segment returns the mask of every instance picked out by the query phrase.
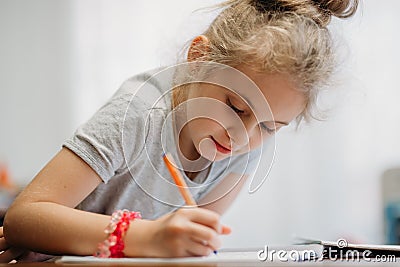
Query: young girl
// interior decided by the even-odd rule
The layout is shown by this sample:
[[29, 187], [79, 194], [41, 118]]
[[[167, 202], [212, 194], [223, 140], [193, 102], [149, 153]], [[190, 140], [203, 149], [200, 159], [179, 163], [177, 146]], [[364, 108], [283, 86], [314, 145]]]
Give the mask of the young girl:
[[[221, 224], [219, 217], [233, 201], [248, 177], [254, 173], [264, 142], [278, 130], [292, 121], [310, 118], [318, 87], [326, 82], [334, 67], [332, 43], [327, 27], [332, 15], [343, 18], [353, 15], [358, 5], [358, 0], [230, 0], [219, 5], [223, 10], [211, 24], [204, 34], [193, 39], [189, 48], [186, 62], [170, 67], [143, 73], [126, 81], [110, 100], [64, 144], [61, 150], [39, 173], [18, 197], [5, 216], [4, 229], [0, 229], [0, 262], [23, 259], [31, 251], [52, 255], [64, 254], [139, 257], [178, 257], [207, 255], [221, 246], [219, 235], [230, 234], [230, 228]], [[163, 161], [162, 154], [171, 153], [199, 207], [184, 208], [185, 203]], [[110, 217], [113, 212], [123, 208], [131, 211], [123, 211]], [[108, 232], [103, 231], [107, 227], [111, 227]]]

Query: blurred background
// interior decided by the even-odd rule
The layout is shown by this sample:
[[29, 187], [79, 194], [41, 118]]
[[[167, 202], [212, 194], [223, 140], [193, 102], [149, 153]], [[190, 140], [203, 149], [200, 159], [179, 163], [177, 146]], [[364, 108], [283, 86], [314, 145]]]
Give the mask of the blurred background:
[[[276, 157], [270, 174], [260, 190], [253, 194], [244, 191], [223, 218], [224, 223], [233, 227], [233, 234], [223, 239], [225, 247], [256, 247], [273, 244], [287, 244], [292, 242], [294, 236], [332, 240], [342, 237], [354, 242], [373, 243], [397, 242], [388, 238], [387, 231], [392, 231], [390, 236], [395, 239], [400, 213], [398, 203], [400, 192], [399, 172], [400, 162], [400, 93], [399, 81], [400, 61], [400, 38], [398, 32], [400, 2], [395, 0], [363, 0], [357, 16], [345, 21], [333, 20], [331, 27], [337, 45], [341, 61], [333, 86], [321, 94], [320, 106], [328, 111], [326, 121], [315, 121], [296, 130], [293, 126], [278, 133]], [[1, 187], [0, 210], [6, 209], [12, 195], [21, 187], [25, 186], [60, 148], [62, 143], [106, 101], [128, 77], [151, 68], [175, 63], [186, 42], [203, 31], [216, 13], [197, 9], [221, 2], [214, 0], [201, 1], [191, 0], [147, 1], [112, 0], [33, 0], [0, 0], [0, 177]], [[262, 166], [261, 171], [269, 167]]]

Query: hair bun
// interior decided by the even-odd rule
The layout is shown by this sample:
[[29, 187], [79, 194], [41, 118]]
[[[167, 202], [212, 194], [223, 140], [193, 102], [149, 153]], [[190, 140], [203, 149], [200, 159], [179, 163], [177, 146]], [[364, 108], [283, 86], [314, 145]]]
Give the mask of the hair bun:
[[335, 16], [339, 18], [346, 18], [352, 16], [356, 12], [358, 5], [359, 0], [251, 0], [251, 4], [259, 11], [264, 13], [265, 12], [277, 13], [278, 12], [292, 12], [308, 17], [312, 18], [315, 22], [321, 26], [325, 26], [330, 23], [331, 16]]
[[312, 0], [317, 7], [321, 9], [329, 12], [333, 15], [340, 18], [346, 18], [351, 16], [356, 12], [358, 5], [358, 0]]
[[[253, 0], [252, 3], [252, 4], [258, 11], [263, 12], [289, 12], [294, 11], [292, 5], [288, 5], [287, 3], [282, 3], [282, 1], [278, 0]], [[289, 1], [284, 1], [287, 2]]]

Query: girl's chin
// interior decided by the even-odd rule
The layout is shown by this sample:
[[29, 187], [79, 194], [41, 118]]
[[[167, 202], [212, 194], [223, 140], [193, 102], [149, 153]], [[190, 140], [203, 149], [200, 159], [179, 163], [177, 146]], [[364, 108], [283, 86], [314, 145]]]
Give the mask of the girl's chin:
[[218, 155], [216, 147], [212, 139], [210, 138], [203, 138], [198, 145], [197, 151], [202, 157], [210, 161], [216, 161], [218, 157]]

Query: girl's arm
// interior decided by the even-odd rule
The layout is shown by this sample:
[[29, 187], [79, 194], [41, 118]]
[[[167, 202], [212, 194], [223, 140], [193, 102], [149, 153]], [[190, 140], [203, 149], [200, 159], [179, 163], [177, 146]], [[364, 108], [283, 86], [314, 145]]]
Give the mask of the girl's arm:
[[[44, 168], [20, 194], [6, 214], [4, 225], [4, 232], [5, 238], [10, 245], [48, 254], [59, 254], [92, 255], [95, 251], [99, 242], [105, 240], [104, 228], [109, 224], [110, 216], [102, 215], [73, 209], [101, 183], [99, 176], [81, 159], [68, 149], [63, 148]], [[137, 256], [172, 257], [203, 255], [207, 255], [220, 246], [218, 235], [230, 233], [219, 224], [219, 216], [215, 213], [208, 210], [199, 208], [199, 209], [184, 209], [164, 216], [154, 221], [140, 220], [133, 221], [125, 237], [125, 254], [132, 257]]]
[[236, 198], [240, 192], [244, 185], [249, 175], [243, 175], [234, 173], [230, 173], [214, 188], [199, 201], [199, 206], [216, 212], [221, 215], [226, 211]]
[[27, 248], [31, 250], [57, 254], [64, 253], [87, 255], [93, 253], [96, 244], [106, 237], [102, 231], [109, 220], [108, 216], [93, 214], [73, 209], [101, 183], [99, 176], [87, 164], [68, 149], [63, 148], [38, 174], [33, 180], [20, 194], [7, 212], [4, 223], [4, 232], [7, 242], [13, 245]]

